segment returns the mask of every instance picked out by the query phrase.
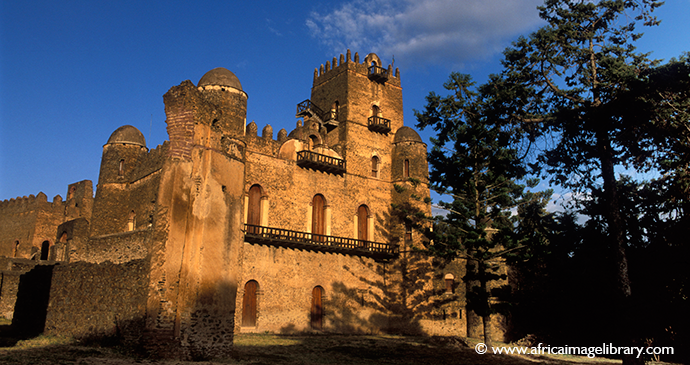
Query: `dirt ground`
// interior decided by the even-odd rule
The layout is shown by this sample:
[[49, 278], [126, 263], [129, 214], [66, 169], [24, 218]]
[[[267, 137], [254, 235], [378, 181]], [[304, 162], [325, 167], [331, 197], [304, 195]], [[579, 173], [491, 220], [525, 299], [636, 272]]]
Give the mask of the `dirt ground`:
[[37, 338], [14, 343], [6, 342], [0, 344], [0, 364], [58, 364], [105, 365], [156, 364], [168, 365], [197, 364], [394, 364], [454, 364], [471, 365], [494, 364], [517, 365], [552, 364], [566, 365], [587, 364], [613, 364], [621, 362], [615, 360], [574, 356], [513, 356], [476, 353], [474, 346], [479, 342], [455, 337], [376, 336], [360, 335], [299, 335], [243, 334], [235, 337], [235, 350], [230, 358], [204, 362], [160, 361], [139, 356], [120, 346], [87, 345], [67, 338], [41, 336]]

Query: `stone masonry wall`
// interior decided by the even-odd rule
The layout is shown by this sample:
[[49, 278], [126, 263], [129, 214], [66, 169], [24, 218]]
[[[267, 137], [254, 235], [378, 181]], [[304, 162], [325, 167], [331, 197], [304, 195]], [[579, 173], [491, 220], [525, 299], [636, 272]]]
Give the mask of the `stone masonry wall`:
[[122, 264], [105, 263], [95, 264], [82, 262], [58, 265], [54, 266], [46, 319], [45, 334], [74, 336], [78, 338], [106, 335], [123, 335], [129, 342], [136, 343], [143, 329], [148, 287], [148, 277], [149, 263], [145, 260], [137, 260]]

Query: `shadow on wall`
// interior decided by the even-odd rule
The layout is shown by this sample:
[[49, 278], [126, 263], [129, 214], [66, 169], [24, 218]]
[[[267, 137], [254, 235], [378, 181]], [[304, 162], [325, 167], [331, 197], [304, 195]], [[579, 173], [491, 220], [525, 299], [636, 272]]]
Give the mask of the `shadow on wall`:
[[53, 274], [54, 265], [37, 265], [31, 270], [22, 275], [19, 282], [17, 296], [11, 330], [17, 336], [23, 338], [35, 337], [43, 333], [46, 321], [48, 304]]

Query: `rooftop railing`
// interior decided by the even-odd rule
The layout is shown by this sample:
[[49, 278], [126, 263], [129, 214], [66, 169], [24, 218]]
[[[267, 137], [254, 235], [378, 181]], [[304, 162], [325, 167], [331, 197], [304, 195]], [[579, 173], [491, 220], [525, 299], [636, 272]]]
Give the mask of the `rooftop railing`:
[[245, 241], [250, 243], [265, 244], [283, 247], [349, 254], [370, 257], [377, 259], [389, 259], [395, 257], [398, 253], [397, 247], [389, 244], [375, 242], [334, 236], [323, 235], [255, 225], [245, 224]]

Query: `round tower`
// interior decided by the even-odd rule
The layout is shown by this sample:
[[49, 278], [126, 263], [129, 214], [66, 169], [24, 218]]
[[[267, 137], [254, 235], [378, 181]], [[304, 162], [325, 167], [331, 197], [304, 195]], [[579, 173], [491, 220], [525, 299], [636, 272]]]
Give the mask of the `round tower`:
[[103, 147], [103, 151], [100, 169], [98, 184], [111, 183], [124, 183], [128, 181], [132, 178], [132, 173], [138, 164], [141, 157], [147, 153], [146, 141], [143, 134], [136, 128], [130, 125], [126, 125], [120, 127], [113, 132], [107, 142]]
[[405, 181], [410, 178], [416, 179], [424, 183], [428, 183], [427, 147], [417, 132], [411, 128], [406, 126], [402, 126], [395, 133], [393, 144], [392, 169], [391, 173], [393, 181]]
[[197, 87], [202, 94], [210, 103], [215, 105], [219, 111], [214, 125], [220, 128], [227, 133], [238, 136], [244, 135], [244, 129], [246, 122], [246, 112], [248, 95], [242, 89], [241, 83], [235, 74], [225, 68], [219, 67], [207, 72], [199, 81]]

